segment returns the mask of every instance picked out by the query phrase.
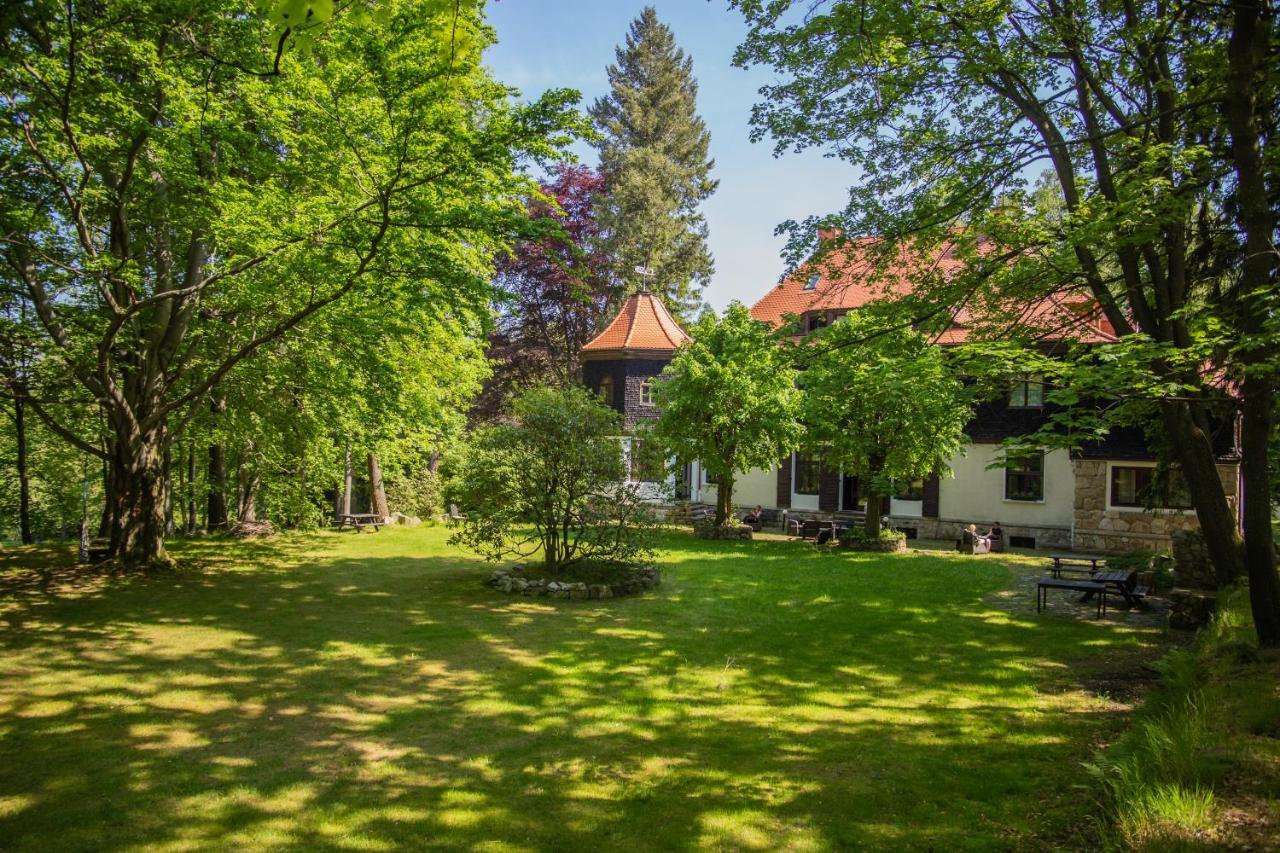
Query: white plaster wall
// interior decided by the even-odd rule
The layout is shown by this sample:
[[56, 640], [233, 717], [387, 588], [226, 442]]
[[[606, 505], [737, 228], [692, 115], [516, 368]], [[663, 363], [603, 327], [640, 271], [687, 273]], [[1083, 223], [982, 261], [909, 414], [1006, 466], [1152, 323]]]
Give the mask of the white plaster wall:
[[[758, 505], [768, 508], [775, 507], [777, 502], [777, 476], [776, 469], [752, 469], [746, 474], [739, 474], [735, 482], [733, 499], [734, 505], [749, 508]], [[703, 503], [714, 504], [717, 499], [718, 490], [715, 484], [701, 486], [700, 495], [696, 499]]]
[[899, 500], [895, 498], [891, 498], [890, 504], [891, 508], [891, 515], [898, 517], [912, 517], [916, 518], [923, 517], [923, 501], [917, 501]]
[[1074, 475], [1067, 450], [1056, 450], [1045, 453], [1044, 502], [1011, 501], [1004, 499], [1004, 470], [1000, 468], [990, 469], [986, 468], [1001, 455], [1001, 446], [993, 444], [976, 444], [970, 443], [964, 455], [958, 455], [951, 460], [952, 476], [941, 478], [939, 513], [941, 519], [987, 524], [998, 519], [1004, 526], [1019, 525], [1071, 528], [1074, 512]]

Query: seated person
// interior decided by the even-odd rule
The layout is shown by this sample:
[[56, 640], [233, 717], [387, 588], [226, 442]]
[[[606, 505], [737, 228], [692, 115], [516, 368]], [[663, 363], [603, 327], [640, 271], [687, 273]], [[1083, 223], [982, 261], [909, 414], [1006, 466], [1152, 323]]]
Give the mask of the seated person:
[[958, 550], [965, 551], [976, 554], [989, 553], [990, 549], [990, 544], [988, 539], [977, 533], [976, 524], [969, 524], [962, 532], [962, 537], [958, 545]]
[[756, 531], [760, 530], [763, 523], [763, 506], [757, 505], [754, 510], [747, 513], [742, 519], [742, 523], [751, 527]]
[[986, 537], [988, 541], [991, 552], [1003, 552], [1004, 546], [1003, 532], [999, 520], [993, 522], [992, 526]]

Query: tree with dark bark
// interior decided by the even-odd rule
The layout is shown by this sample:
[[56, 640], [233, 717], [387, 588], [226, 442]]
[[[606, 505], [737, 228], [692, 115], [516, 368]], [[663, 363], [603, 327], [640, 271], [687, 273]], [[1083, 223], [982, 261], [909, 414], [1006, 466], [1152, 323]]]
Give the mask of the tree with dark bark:
[[[288, 21], [266, 56], [262, 44], [278, 25], [273, 6], [246, 9], [240, 2], [105, 2], [81, 5], [34, 0], [5, 9], [0, 54], [0, 136], [9, 161], [0, 180], [0, 257], [21, 287], [62, 370], [105, 414], [107, 442], [79, 433], [37, 395], [29, 395], [30, 411], [68, 442], [110, 464], [113, 556], [124, 566], [166, 565], [164, 452], [208, 404], [210, 393], [248, 361], [353, 295], [364, 292], [412, 294], [419, 301], [459, 307], [484, 300], [492, 256], [524, 227], [523, 204], [531, 183], [515, 168], [522, 157], [555, 157], [576, 122], [565, 109], [575, 96], [555, 90], [531, 106], [516, 106], [480, 63], [490, 37], [479, 2], [382, 2], [372, 19], [360, 8], [340, 8], [319, 32], [307, 31], [307, 52], [287, 49], [303, 35]], [[321, 4], [285, 4], [312, 14]]]
[[[1171, 457], [1184, 474], [1212, 559], [1224, 579], [1247, 575], [1260, 643], [1280, 646], [1280, 594], [1270, 524], [1265, 442], [1271, 431], [1277, 345], [1277, 213], [1280, 209], [1280, 166], [1262, 153], [1274, 146], [1280, 76], [1274, 56], [1278, 20], [1274, 3], [1204, 4], [1047, 2], [987, 5], [964, 2], [818, 2], [797, 16], [792, 3], [737, 0], [752, 30], [736, 61], [772, 65], [788, 77], [766, 88], [753, 116], [756, 137], [773, 134], [780, 148], [822, 146], [858, 167], [863, 174], [838, 220], [847, 236], [878, 235], [887, 259], [907, 240], [918, 250], [945, 252], [968, 261], [959, 276], [924, 270], [916, 284], [918, 322], [950, 318], [969, 307], [998, 320], [988, 331], [998, 336], [1020, 327], [1024, 308], [1052, 299], [1078, 304], [1084, 297], [1115, 330], [1127, 352], [1147, 352], [1110, 394], [1118, 412], [1127, 400], [1153, 407]], [[1242, 422], [1244, 544], [1217, 470], [1212, 414], [1224, 401], [1223, 375], [1235, 379]], [[1028, 187], [1028, 170], [1045, 164], [1062, 214], [1042, 216]], [[814, 249], [816, 219], [792, 224], [794, 259]]]

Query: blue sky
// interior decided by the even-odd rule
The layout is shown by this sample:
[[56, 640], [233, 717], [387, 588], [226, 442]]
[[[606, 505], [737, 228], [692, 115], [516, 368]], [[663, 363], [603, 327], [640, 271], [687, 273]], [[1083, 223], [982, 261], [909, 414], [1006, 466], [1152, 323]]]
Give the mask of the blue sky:
[[[821, 156], [819, 152], [788, 153], [775, 160], [772, 141], [749, 142], [749, 116], [760, 86], [775, 79], [770, 70], [755, 68], [745, 71], [731, 66], [731, 55], [746, 33], [742, 18], [721, 0], [657, 0], [653, 3], [661, 20], [673, 29], [678, 44], [692, 57], [699, 88], [698, 109], [710, 131], [719, 189], [702, 207], [708, 222], [716, 272], [704, 296], [718, 310], [736, 298], [750, 305], [772, 286], [785, 268], [780, 253], [784, 241], [772, 232], [782, 220], [841, 210], [848, 186], [855, 177], [851, 166]], [[549, 87], [570, 87], [582, 91], [584, 107], [607, 91], [606, 66], [614, 61], [614, 50], [645, 3], [614, 0], [496, 0], [488, 5], [488, 17], [499, 39], [486, 58], [496, 77], [533, 98]], [[594, 166], [594, 152], [583, 145], [578, 154]]]

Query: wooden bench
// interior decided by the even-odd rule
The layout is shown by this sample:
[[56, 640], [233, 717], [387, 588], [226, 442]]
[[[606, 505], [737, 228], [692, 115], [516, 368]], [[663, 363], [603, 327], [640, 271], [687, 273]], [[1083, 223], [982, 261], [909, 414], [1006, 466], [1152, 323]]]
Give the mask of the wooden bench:
[[382, 516], [371, 513], [363, 514], [348, 514], [336, 516], [335, 525], [340, 530], [348, 526], [353, 527], [357, 532], [368, 526], [372, 526], [376, 532], [385, 522]]
[[1109, 588], [1107, 584], [1093, 581], [1076, 580], [1057, 578], [1041, 578], [1037, 584], [1037, 613], [1041, 612], [1047, 604], [1047, 594], [1049, 589], [1060, 589], [1084, 592], [1089, 596], [1096, 596], [1097, 606], [1097, 619], [1105, 614], [1107, 605], [1106, 601]]
[[1054, 578], [1061, 578], [1063, 572], [1092, 575], [1100, 570], [1106, 563], [1106, 558], [1102, 557], [1086, 555], [1051, 555], [1052, 565], [1051, 571]]

